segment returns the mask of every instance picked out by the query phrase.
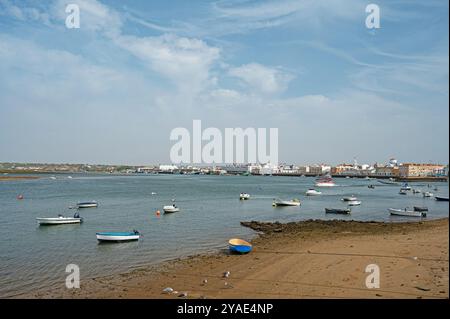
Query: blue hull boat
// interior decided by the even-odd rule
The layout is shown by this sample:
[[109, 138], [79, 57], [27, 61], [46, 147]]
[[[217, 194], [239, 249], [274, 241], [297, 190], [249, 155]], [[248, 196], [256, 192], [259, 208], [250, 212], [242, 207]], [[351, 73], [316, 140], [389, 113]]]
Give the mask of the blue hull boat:
[[252, 249], [252, 245], [249, 243], [243, 240], [239, 239], [230, 239], [229, 242], [229, 248], [230, 252], [244, 254], [249, 253]]

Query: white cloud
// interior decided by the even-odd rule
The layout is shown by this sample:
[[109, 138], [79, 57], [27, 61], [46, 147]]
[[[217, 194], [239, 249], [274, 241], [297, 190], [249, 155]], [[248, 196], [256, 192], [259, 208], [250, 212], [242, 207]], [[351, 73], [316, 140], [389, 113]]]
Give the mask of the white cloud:
[[47, 13], [40, 10], [36, 8], [30, 7], [19, 7], [15, 5], [9, 0], [0, 0], [0, 16], [3, 15], [11, 16], [19, 20], [24, 21], [37, 21], [49, 25], [50, 23], [50, 15]]
[[277, 68], [272, 68], [256, 63], [250, 63], [242, 66], [231, 68], [228, 73], [232, 76], [241, 79], [250, 89], [256, 93], [269, 94], [276, 94], [284, 91], [287, 87], [289, 83], [294, 77], [290, 74], [285, 72]]

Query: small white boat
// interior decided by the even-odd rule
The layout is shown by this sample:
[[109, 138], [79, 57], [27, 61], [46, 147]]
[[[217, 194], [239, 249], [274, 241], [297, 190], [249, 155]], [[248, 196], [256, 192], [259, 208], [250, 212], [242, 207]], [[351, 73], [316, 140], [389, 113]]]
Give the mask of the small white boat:
[[178, 207], [174, 204], [170, 205], [163, 206], [163, 209], [164, 213], [173, 213], [178, 212], [180, 211], [179, 207]]
[[402, 195], [407, 195], [407, 191], [404, 189], [400, 189], [399, 194]]
[[239, 199], [242, 200], [246, 200], [250, 199], [250, 195], [247, 193], [240, 193]]
[[301, 203], [300, 202], [298, 199], [295, 199], [288, 201], [281, 200], [277, 199], [278, 200], [274, 200], [272, 206], [276, 207], [281, 206], [300, 206]]
[[69, 179], [70, 179], [74, 178], [71, 176], [66, 177]]
[[352, 195], [352, 196], [343, 197], [341, 200], [347, 202], [353, 201], [357, 201], [357, 197], [356, 197]]
[[414, 217], [426, 217], [426, 212], [422, 211], [420, 211], [408, 210], [408, 208], [402, 209], [397, 209], [389, 208], [389, 211], [391, 215], [399, 216]]
[[361, 205], [362, 202], [357, 200], [351, 200], [353, 201], [348, 201], [347, 204], [349, 206], [357, 206]]
[[55, 176], [51, 176], [50, 179], [55, 180], [56, 180], [56, 177]]
[[321, 177], [317, 179], [316, 178], [315, 186], [318, 187], [332, 187], [336, 186], [335, 182], [333, 180], [330, 176], [323, 176], [325, 177]]
[[88, 202], [81, 202], [77, 203], [76, 207], [79, 208], [94, 208], [98, 207], [98, 202], [94, 201], [90, 201]]
[[424, 192], [423, 195], [423, 197], [432, 197], [435, 195], [433, 193], [429, 192]]
[[57, 217], [52, 217], [48, 218], [40, 217], [36, 218], [37, 222], [41, 225], [54, 225], [69, 224], [73, 224], [80, 223], [84, 220], [77, 214], [75, 214], [74, 217], [65, 217], [61, 215]]
[[125, 241], [129, 241], [138, 240], [141, 236], [141, 235], [138, 231], [134, 230], [133, 232], [100, 232], [96, 233], [97, 240], [100, 241], [118, 242]]
[[320, 195], [323, 193], [314, 189], [309, 189], [306, 191], [306, 195], [309, 196], [315, 196]]

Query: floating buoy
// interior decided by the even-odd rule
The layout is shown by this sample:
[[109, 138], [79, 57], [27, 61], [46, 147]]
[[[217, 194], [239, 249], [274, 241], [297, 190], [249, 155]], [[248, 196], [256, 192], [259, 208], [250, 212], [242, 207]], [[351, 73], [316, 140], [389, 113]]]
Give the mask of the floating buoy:
[[21, 194], [19, 194], [17, 197], [18, 200], [21, 200], [25, 197]]
[[161, 213], [160, 212], [158, 209], [156, 212], [156, 216], [159, 217]]

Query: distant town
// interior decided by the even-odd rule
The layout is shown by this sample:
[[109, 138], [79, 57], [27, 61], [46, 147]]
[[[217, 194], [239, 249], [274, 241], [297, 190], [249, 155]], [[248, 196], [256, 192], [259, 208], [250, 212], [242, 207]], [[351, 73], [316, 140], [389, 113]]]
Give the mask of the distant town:
[[344, 163], [334, 166], [324, 164], [302, 165], [283, 164], [273, 165], [269, 163], [263, 164], [230, 165], [218, 166], [199, 166], [163, 164], [144, 166], [75, 164], [49, 164], [27, 163], [0, 163], [0, 174], [4, 175], [13, 174], [33, 174], [48, 173], [52, 174], [65, 173], [74, 174], [78, 173], [119, 174], [169, 174], [212, 175], [262, 175], [285, 176], [314, 176], [329, 175], [336, 177], [373, 178], [403, 180], [435, 180], [448, 181], [448, 164], [426, 163], [400, 163], [392, 157], [386, 164], [359, 164], [355, 159], [353, 163]]

